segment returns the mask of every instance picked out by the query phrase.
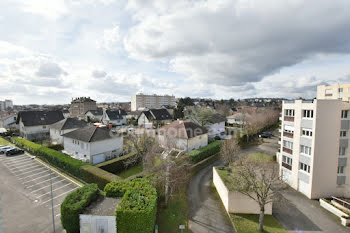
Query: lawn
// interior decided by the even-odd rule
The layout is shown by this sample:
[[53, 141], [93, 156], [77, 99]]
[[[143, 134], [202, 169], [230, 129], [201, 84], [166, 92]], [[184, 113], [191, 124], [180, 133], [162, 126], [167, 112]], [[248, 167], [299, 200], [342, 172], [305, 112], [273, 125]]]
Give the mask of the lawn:
[[137, 174], [141, 173], [143, 170], [142, 164], [140, 164], [135, 166], [134, 166], [126, 170], [125, 170], [118, 174], [117, 175], [124, 179]]
[[266, 154], [262, 153], [252, 153], [248, 155], [249, 158], [253, 160], [268, 161], [274, 161], [274, 157], [271, 155]]
[[[247, 214], [230, 214], [231, 221], [232, 221], [237, 231], [237, 233], [258, 233], [258, 223], [259, 215]], [[265, 215], [264, 218], [264, 232], [267, 233], [286, 233], [286, 232], [281, 226], [277, 220], [271, 215]]]
[[0, 145], [9, 145], [9, 142], [1, 137], [0, 138]]
[[187, 215], [188, 217], [188, 205], [186, 193], [186, 189], [183, 189], [170, 198], [167, 209], [164, 205], [164, 200], [161, 201], [161, 204], [158, 205], [157, 218], [156, 223], [159, 227], [159, 232], [174, 233], [179, 233], [179, 225], [185, 225], [186, 227], [184, 233], [188, 233]]

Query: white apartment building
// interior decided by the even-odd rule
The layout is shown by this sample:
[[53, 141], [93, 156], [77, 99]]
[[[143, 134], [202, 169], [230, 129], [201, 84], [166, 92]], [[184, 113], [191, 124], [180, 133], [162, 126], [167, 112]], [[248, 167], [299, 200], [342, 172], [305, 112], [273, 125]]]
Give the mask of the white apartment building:
[[9, 108], [13, 109], [13, 104], [12, 100], [3, 100], [5, 101], [0, 101], [0, 111], [5, 111]]
[[334, 196], [350, 197], [350, 170], [347, 161], [350, 151], [348, 148], [349, 143], [350, 113], [350, 103], [337, 99], [316, 99], [312, 100], [307, 100], [283, 101], [281, 121], [281, 145], [280, 150], [277, 154], [278, 161], [280, 165], [280, 172], [284, 180], [293, 188], [304, 194], [311, 199]]
[[349, 101], [350, 99], [350, 84], [335, 84], [329, 86], [321, 85], [317, 87], [317, 99], [339, 99], [345, 101]]
[[175, 96], [171, 95], [151, 95], [137, 94], [132, 96], [131, 101], [131, 111], [136, 111], [143, 108], [155, 109], [160, 108], [163, 106], [175, 106], [176, 104]]

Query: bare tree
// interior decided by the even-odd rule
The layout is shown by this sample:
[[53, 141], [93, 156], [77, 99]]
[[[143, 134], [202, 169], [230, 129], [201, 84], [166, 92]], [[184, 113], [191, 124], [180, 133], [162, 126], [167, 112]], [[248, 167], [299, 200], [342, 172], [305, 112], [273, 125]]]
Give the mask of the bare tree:
[[202, 126], [206, 126], [209, 122], [214, 113], [212, 110], [206, 109], [195, 109], [197, 110], [193, 110], [191, 114], [188, 116], [190, 119], [192, 121]]
[[238, 141], [236, 137], [232, 137], [231, 139], [227, 140], [224, 141], [222, 145], [220, 150], [220, 154], [223, 160], [230, 165], [238, 159], [239, 154], [240, 150], [240, 145], [239, 147]]
[[281, 197], [280, 192], [286, 188], [286, 186], [282, 180], [279, 174], [278, 168], [278, 164], [274, 162], [264, 160], [255, 158], [246, 157], [237, 161], [232, 168], [232, 174], [229, 179], [231, 178], [233, 189], [247, 196], [252, 199], [258, 204], [260, 208], [259, 223], [259, 232], [263, 232], [263, 228], [265, 209], [265, 205], [274, 201], [277, 201]]

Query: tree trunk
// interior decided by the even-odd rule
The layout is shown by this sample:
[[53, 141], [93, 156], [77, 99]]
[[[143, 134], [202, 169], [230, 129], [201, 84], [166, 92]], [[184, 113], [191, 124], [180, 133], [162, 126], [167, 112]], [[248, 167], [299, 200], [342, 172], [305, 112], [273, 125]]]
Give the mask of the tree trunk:
[[[170, 192], [169, 188], [170, 184], [169, 183], [170, 176], [169, 178], [170, 174], [170, 169], [169, 160], [166, 168], [165, 176], [166, 174], [165, 183], [165, 205], [167, 208], [169, 197], [169, 190]], [[167, 159], [168, 161], [168, 158]]]
[[259, 226], [258, 230], [259, 232], [263, 232], [263, 228], [264, 216], [264, 207], [261, 207], [260, 209], [259, 222]]

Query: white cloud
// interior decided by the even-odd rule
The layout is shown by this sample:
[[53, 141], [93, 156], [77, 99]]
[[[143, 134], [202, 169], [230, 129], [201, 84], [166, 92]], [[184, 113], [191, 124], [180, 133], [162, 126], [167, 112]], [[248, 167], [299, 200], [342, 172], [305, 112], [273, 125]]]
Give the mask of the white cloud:
[[102, 48], [110, 52], [115, 52], [121, 39], [119, 25], [117, 25], [112, 28], [106, 29], [103, 32], [103, 37], [97, 44], [98, 48]]

